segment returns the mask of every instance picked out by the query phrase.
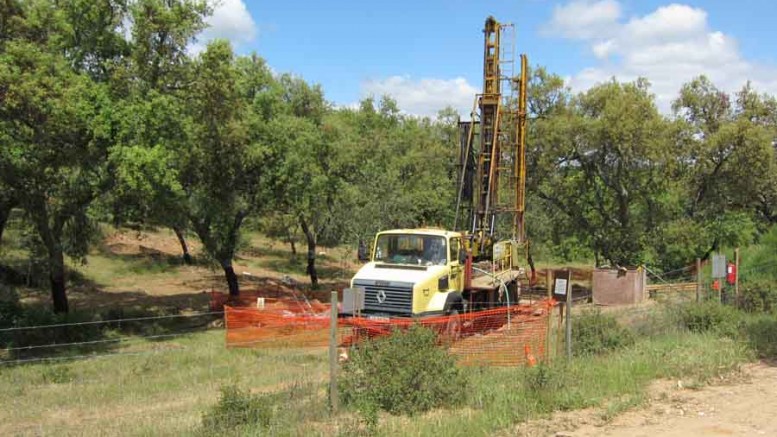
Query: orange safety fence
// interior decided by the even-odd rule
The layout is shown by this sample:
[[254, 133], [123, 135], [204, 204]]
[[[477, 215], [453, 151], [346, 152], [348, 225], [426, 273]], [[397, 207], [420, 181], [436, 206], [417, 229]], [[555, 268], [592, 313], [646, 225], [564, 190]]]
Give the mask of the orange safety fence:
[[[546, 347], [550, 310], [556, 303], [552, 300], [545, 300], [531, 305], [517, 305], [455, 315], [412, 319], [404, 318], [376, 319], [365, 317], [350, 317], [338, 319], [337, 340], [340, 347], [358, 346], [359, 342], [387, 335], [397, 329], [404, 329], [418, 322], [438, 333], [440, 342], [464, 365], [516, 366], [526, 364], [532, 365], [546, 359]], [[319, 304], [313, 309], [301, 306], [296, 300], [285, 298], [272, 299], [266, 298], [264, 308], [237, 307], [225, 306], [226, 347], [253, 347], [272, 348], [287, 347], [306, 348], [327, 346], [329, 341], [330, 309], [329, 305]]]

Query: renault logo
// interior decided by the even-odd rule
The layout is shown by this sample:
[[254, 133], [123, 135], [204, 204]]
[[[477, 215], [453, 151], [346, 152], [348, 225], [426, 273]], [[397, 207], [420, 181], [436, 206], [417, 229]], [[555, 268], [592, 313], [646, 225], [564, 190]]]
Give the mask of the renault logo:
[[380, 291], [379, 289], [376, 296], [378, 303], [383, 304], [385, 301], [387, 296], [385, 291], [381, 289]]

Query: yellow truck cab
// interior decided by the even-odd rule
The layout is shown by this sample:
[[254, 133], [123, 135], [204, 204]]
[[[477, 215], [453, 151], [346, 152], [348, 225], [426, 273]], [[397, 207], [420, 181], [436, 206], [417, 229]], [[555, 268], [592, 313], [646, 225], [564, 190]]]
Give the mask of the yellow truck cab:
[[436, 229], [398, 229], [378, 233], [373, 244], [370, 260], [356, 273], [351, 282], [351, 287], [364, 289], [364, 303], [361, 314], [388, 317], [416, 317], [457, 313], [463, 311], [464, 267], [462, 233]]

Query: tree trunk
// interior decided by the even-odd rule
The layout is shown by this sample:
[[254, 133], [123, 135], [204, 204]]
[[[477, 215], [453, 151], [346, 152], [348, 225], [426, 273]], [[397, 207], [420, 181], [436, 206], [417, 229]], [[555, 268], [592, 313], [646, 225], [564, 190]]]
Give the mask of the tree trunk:
[[68, 301], [66, 291], [64, 256], [61, 247], [49, 247], [49, 264], [51, 288], [51, 293], [54, 313], [67, 313], [69, 309]]
[[16, 202], [12, 199], [5, 199], [0, 202], [0, 247], [2, 244], [2, 237], [4, 230], [6, 226], [12, 210], [16, 206]]
[[229, 290], [229, 295], [235, 297], [239, 296], [239, 287], [237, 275], [235, 273], [230, 259], [221, 263], [224, 271]]
[[286, 229], [287, 233], [287, 240], [290, 245], [291, 251], [293, 256], [296, 256], [297, 254], [295, 242], [290, 229], [288, 228]]
[[184, 234], [182, 230], [177, 227], [172, 227], [175, 233], [181, 246], [183, 255], [182, 255], [184, 263], [187, 265], [192, 265], [193, 261], [189, 251], [188, 245]]
[[316, 242], [315, 235], [313, 234], [304, 218], [300, 217], [300, 224], [305, 235], [307, 242], [308, 249], [307, 254], [307, 273], [310, 277], [312, 286], [315, 289], [318, 285], [318, 279], [315, 267], [316, 247]]
[[0, 247], [2, 244], [2, 240], [3, 232], [7, 223], [8, 219], [10, 215], [10, 208], [5, 208], [4, 206], [0, 206]]

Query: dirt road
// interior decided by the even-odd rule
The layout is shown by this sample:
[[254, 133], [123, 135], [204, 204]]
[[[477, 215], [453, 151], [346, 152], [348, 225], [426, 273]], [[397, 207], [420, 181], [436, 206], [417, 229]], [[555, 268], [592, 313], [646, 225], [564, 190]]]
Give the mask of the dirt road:
[[518, 428], [516, 435], [572, 437], [615, 436], [642, 437], [731, 436], [777, 436], [777, 367], [763, 363], [744, 366], [741, 373], [723, 381], [697, 389], [688, 388], [682, 381], [660, 381], [651, 386], [649, 399], [645, 405], [620, 415], [608, 422], [603, 419], [602, 410], [590, 410], [555, 414], [552, 419], [527, 423]]

